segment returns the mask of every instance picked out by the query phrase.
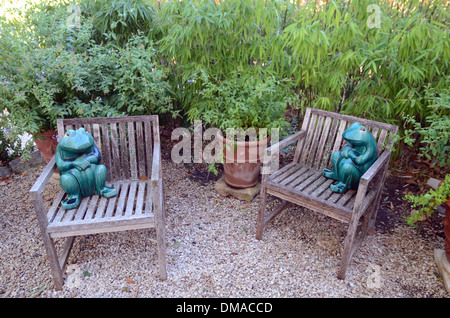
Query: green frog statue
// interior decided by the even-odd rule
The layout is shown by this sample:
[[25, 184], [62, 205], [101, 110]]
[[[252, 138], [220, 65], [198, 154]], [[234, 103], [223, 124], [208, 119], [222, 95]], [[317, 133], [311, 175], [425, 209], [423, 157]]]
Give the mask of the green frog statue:
[[101, 160], [101, 155], [96, 145], [92, 136], [82, 128], [76, 130], [68, 130], [64, 136], [59, 142], [56, 149], [56, 164], [60, 174], [60, 184], [63, 190], [68, 194], [68, 198], [62, 201], [61, 205], [65, 209], [72, 209], [77, 207], [80, 203], [82, 198], [96, 194], [108, 198], [117, 195], [117, 189], [105, 186], [107, 171], [105, 166], [99, 163]]
[[343, 137], [347, 142], [341, 151], [334, 152], [331, 159], [333, 168], [333, 170], [325, 168], [323, 172], [323, 176], [339, 181], [335, 184], [331, 184], [330, 189], [334, 192], [339, 193], [343, 193], [350, 189], [357, 189], [361, 177], [378, 158], [378, 153], [376, 141], [371, 132], [359, 123], [355, 122], [347, 129], [343, 132]]

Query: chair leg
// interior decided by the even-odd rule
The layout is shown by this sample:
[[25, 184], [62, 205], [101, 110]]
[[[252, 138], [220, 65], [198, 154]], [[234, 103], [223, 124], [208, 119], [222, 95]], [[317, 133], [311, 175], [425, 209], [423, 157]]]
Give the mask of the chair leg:
[[165, 280], [167, 279], [166, 262], [166, 253], [165, 230], [165, 219], [164, 202], [163, 198], [164, 198], [162, 186], [162, 182], [158, 184], [161, 186], [155, 191], [158, 191], [157, 196], [158, 200], [156, 200], [155, 209], [155, 224], [156, 228], [157, 248], [158, 260], [160, 279]]
[[264, 218], [266, 206], [267, 190], [266, 183], [267, 177], [264, 173], [264, 175], [262, 175], [262, 180], [261, 184], [262, 184], [260, 192], [260, 196], [259, 211], [257, 220], [256, 239], [261, 240], [265, 224], [264, 223]]
[[[338, 274], [338, 279], [344, 279], [347, 267], [349, 265], [352, 255], [362, 242], [371, 228], [375, 225], [377, 215], [380, 204], [381, 190], [381, 186], [375, 198], [370, 207], [363, 213], [364, 217], [360, 230], [361, 234], [358, 238], [357, 242], [354, 242], [357, 234], [357, 230], [360, 217], [358, 219], [355, 215], [351, 221], [346, 239], [344, 245], [344, 250], [343, 257], [341, 260], [340, 268]], [[382, 177], [381, 185], [384, 185], [385, 175], [385, 171]]]
[[162, 182], [161, 180], [161, 188], [163, 192], [163, 196], [162, 205], [163, 217], [164, 225], [165, 227], [166, 210], [166, 192], [164, 190], [164, 181], [161, 177]]
[[162, 280], [167, 280], [166, 262], [165, 237], [164, 229], [159, 226], [157, 226], [156, 231], [157, 238], [157, 242], [159, 273], [161, 281]]
[[368, 209], [368, 210], [364, 216], [364, 218], [361, 227], [361, 231], [363, 234], [363, 240], [367, 235], [367, 234], [372, 227], [374, 226], [378, 208], [379, 208], [379, 205], [374, 201]]
[[343, 255], [341, 259], [340, 266], [337, 277], [340, 279], [345, 279], [346, 271], [354, 252], [356, 249], [357, 245], [355, 241], [358, 225], [359, 217], [355, 216], [351, 220], [349, 226], [347, 235], [344, 242], [344, 246]]
[[52, 274], [54, 281], [56, 291], [57, 290], [61, 290], [64, 284], [63, 271], [59, 261], [54, 241], [47, 233], [42, 233], [45, 248], [47, 253], [47, 257], [49, 261]]
[[31, 197], [36, 213], [36, 215], [42, 238], [49, 262], [56, 289], [61, 290], [64, 283], [63, 273], [63, 269], [61, 268], [53, 238], [47, 233], [47, 224], [48, 222], [46, 214], [45, 206], [41, 195], [37, 191], [31, 192]]
[[369, 219], [368, 228], [370, 229], [375, 226], [377, 214], [381, 204], [381, 197], [384, 186], [386, 179], [386, 173], [388, 169], [389, 160], [388, 160], [382, 174], [379, 178], [380, 178], [376, 187], [378, 188], [377, 193], [375, 197], [375, 201], [373, 203], [373, 210]]
[[61, 254], [59, 258], [58, 257], [54, 241], [51, 237], [48, 237], [48, 241], [44, 242], [47, 251], [47, 255], [49, 260], [52, 273], [54, 280], [56, 290], [61, 290], [64, 284], [64, 272], [67, 262], [75, 238], [73, 235], [72, 237], [68, 237], [63, 247]]
[[373, 207], [368, 220], [368, 228], [369, 230], [374, 227], [375, 223], [376, 223], [376, 219], [380, 205], [381, 193], [381, 189], [380, 189], [373, 203]]
[[[372, 204], [360, 217], [355, 216], [351, 219], [348, 230], [348, 233], [345, 240], [344, 245], [343, 258], [342, 256], [340, 267], [338, 274], [338, 279], [345, 279], [346, 270], [356, 249], [359, 247], [367, 235], [367, 234], [375, 222], [375, 220], [379, 206], [379, 200], [375, 200]], [[363, 218], [358, 231], [358, 226], [360, 222], [362, 216]]]

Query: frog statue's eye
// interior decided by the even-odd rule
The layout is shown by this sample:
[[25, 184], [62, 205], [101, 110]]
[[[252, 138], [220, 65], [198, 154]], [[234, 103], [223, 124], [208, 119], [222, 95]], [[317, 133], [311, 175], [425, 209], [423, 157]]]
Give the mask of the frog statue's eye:
[[64, 137], [69, 137], [70, 136], [68, 132], [66, 132]]
[[365, 127], [361, 127], [360, 130], [360, 132], [365, 133], [366, 132], [366, 128]]

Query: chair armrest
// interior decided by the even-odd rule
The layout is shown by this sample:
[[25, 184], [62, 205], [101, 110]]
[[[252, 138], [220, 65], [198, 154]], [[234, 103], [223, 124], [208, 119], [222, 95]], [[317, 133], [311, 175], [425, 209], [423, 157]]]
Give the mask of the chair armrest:
[[33, 196], [40, 195], [48, 182], [52, 175], [56, 169], [56, 160], [54, 155], [34, 184], [30, 190], [30, 192]]
[[265, 150], [267, 154], [267, 151], [270, 155], [271, 154], [273, 150], [279, 151], [285, 147], [305, 137], [306, 133], [306, 131], [301, 130], [277, 143], [276, 144], [269, 147]]
[[387, 149], [383, 153], [362, 176], [358, 187], [353, 210], [358, 213], [363, 213], [362, 209], [367, 192], [368, 186], [372, 180], [382, 169], [386, 163], [390, 158], [391, 153]]
[[152, 185], [156, 186], [160, 178], [161, 162], [161, 149], [160, 142], [155, 142], [154, 145], [153, 151], [151, 179]]
[[367, 186], [371, 181], [378, 173], [389, 159], [390, 159], [391, 152], [387, 150], [386, 149], [383, 153], [372, 165], [363, 175], [360, 180], [360, 184], [361, 183]]
[[279, 169], [279, 160], [273, 160], [274, 156], [279, 153], [281, 149], [295, 142], [297, 142], [301, 139], [305, 137], [306, 131], [297, 131], [296, 133], [269, 147], [265, 149], [264, 156], [263, 166], [261, 172], [264, 177], [269, 174], [273, 173]]

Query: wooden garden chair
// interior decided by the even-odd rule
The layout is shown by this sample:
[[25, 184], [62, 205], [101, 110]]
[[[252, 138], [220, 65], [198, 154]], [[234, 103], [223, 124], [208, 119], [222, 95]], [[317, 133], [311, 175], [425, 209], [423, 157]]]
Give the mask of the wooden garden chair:
[[[94, 140], [102, 155], [101, 163], [106, 166], [108, 174], [106, 184], [117, 189], [117, 196], [108, 199], [97, 195], [84, 198], [76, 209], [64, 210], [60, 203], [67, 196], [63, 190], [58, 193], [50, 208], [46, 210], [42, 196], [42, 192], [56, 168], [55, 155], [51, 160], [31, 189], [30, 192], [50, 264], [56, 288], [61, 290], [64, 283], [63, 272], [75, 236], [98, 233], [149, 228], [155, 228], [160, 278], [166, 280], [165, 231], [165, 213], [164, 209], [160, 141], [158, 115], [140, 116], [100, 118], [62, 119], [57, 121], [58, 135], [61, 139], [67, 130], [82, 127], [93, 136]], [[54, 238], [67, 237], [60, 259], [58, 257]]]
[[[337, 277], [344, 280], [347, 267], [353, 254], [365, 237], [369, 229], [374, 225], [380, 202], [380, 197], [389, 163], [393, 144], [392, 136], [396, 134], [398, 130], [397, 126], [316, 109], [307, 108], [301, 130], [266, 150], [266, 157], [273, 156], [272, 152], [280, 150], [296, 142], [296, 148], [293, 161], [285, 166], [270, 174], [263, 174], [260, 196], [260, 208], [258, 217], [256, 239], [262, 239], [264, 227], [276, 216], [292, 203], [299, 205], [349, 224], [340, 266]], [[329, 186], [337, 181], [325, 178], [322, 171], [326, 167], [331, 168], [331, 156], [333, 152], [341, 149], [343, 142], [342, 135], [345, 129], [357, 121], [371, 131], [377, 141], [379, 156], [376, 161], [362, 177], [357, 190], [348, 190], [344, 195], [332, 192]], [[265, 214], [267, 193], [279, 198], [283, 201], [269, 214]]]

